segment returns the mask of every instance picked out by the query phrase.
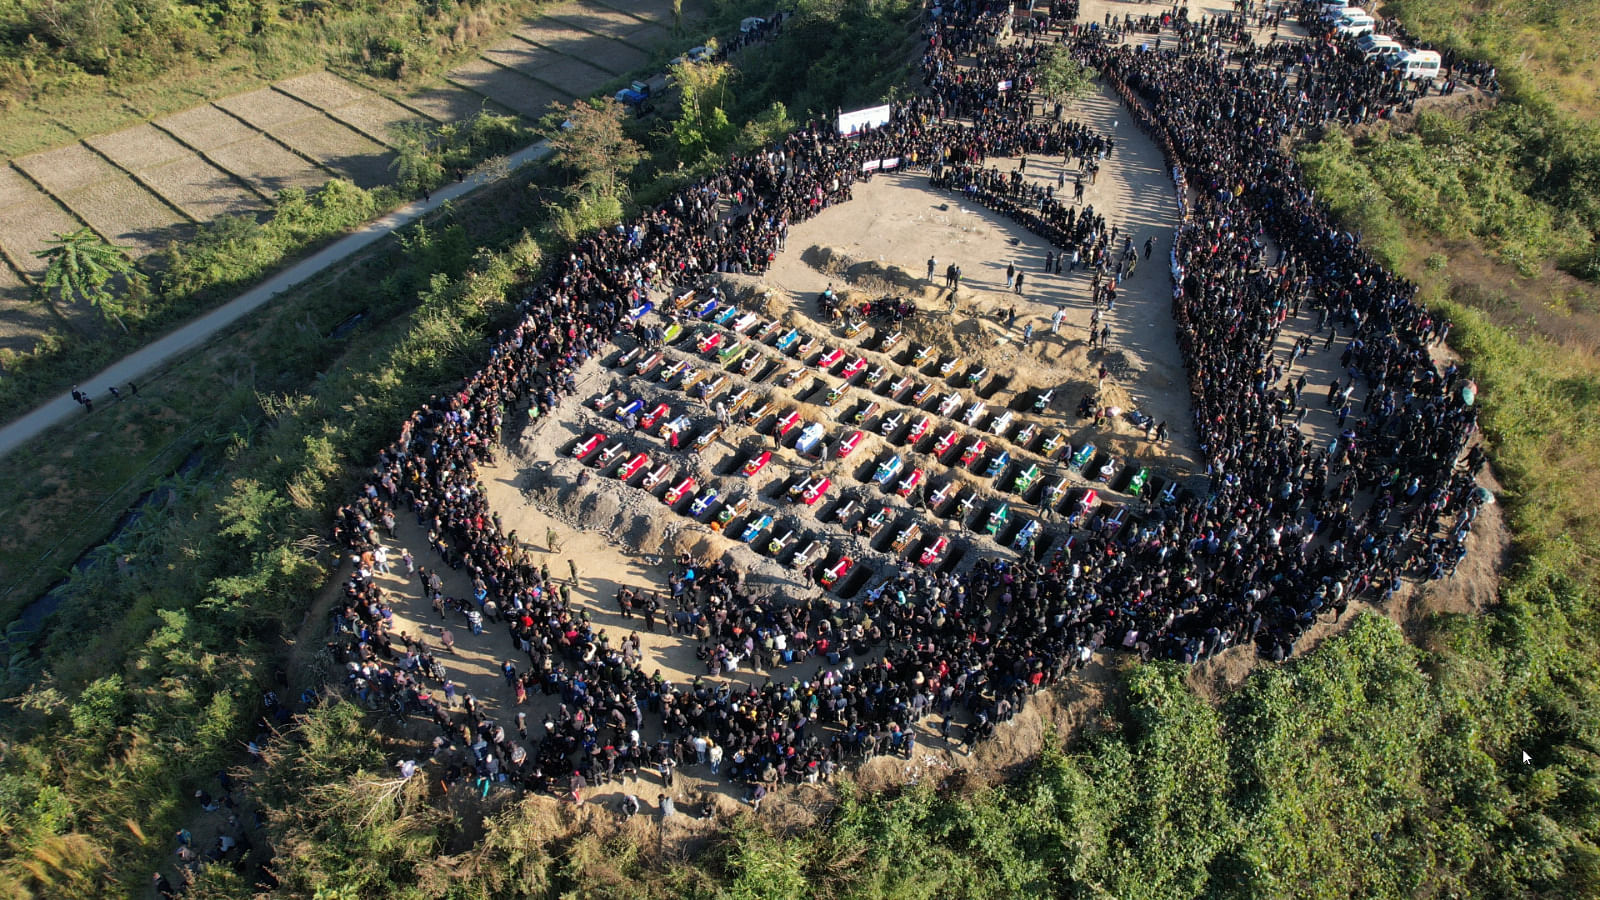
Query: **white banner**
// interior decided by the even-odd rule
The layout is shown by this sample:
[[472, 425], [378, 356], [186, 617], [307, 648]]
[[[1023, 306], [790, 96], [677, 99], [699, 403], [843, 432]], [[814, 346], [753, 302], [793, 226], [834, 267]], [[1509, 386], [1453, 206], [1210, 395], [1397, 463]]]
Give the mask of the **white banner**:
[[901, 162], [900, 158], [896, 157], [883, 160], [882, 163], [882, 169], [886, 171], [897, 168]]
[[881, 160], [872, 160], [863, 163], [861, 169], [864, 172], [870, 172], [878, 170], [880, 168]]
[[1011, 89], [1013, 84], [1012, 80], [1008, 79], [999, 81], [997, 85], [997, 92], [1005, 92]]
[[891, 118], [891, 105], [883, 105], [841, 114], [838, 120], [839, 133], [845, 137], [888, 124]]

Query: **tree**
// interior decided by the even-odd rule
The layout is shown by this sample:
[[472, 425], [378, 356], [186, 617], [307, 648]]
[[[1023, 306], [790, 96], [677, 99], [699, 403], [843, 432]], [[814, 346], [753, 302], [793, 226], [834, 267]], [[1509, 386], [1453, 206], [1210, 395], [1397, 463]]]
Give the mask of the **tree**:
[[1074, 57], [1065, 47], [1057, 46], [1050, 51], [1038, 69], [1037, 86], [1042, 96], [1067, 106], [1084, 94], [1097, 74], [1093, 69]]
[[429, 191], [443, 180], [443, 170], [438, 143], [438, 134], [424, 122], [408, 120], [391, 126], [390, 131], [395, 147], [395, 157], [389, 167], [395, 171], [397, 180], [402, 189], [413, 192]]
[[689, 165], [699, 162], [708, 154], [719, 154], [726, 150], [737, 135], [737, 130], [729, 120], [724, 108], [727, 101], [728, 85], [733, 69], [726, 63], [686, 61], [673, 66], [671, 70], [680, 92], [680, 115], [672, 124], [670, 133], [680, 160]]
[[[47, 249], [34, 252], [35, 256], [48, 260], [47, 269], [36, 290], [39, 297], [59, 317], [65, 319], [56, 302], [69, 305], [80, 299], [85, 300], [103, 315], [114, 320], [126, 331], [119, 315], [124, 311], [123, 295], [130, 286], [144, 283], [145, 277], [124, 252], [130, 248], [111, 245], [86, 226], [67, 234], [57, 233]], [[123, 284], [121, 294], [114, 288], [114, 280], [121, 278]]]
[[640, 146], [624, 133], [623, 126], [626, 108], [610, 97], [599, 101], [576, 101], [567, 111], [567, 118], [559, 132], [549, 140], [553, 162], [573, 176], [566, 189], [569, 196], [620, 199], [626, 192], [626, 174], [644, 157]]

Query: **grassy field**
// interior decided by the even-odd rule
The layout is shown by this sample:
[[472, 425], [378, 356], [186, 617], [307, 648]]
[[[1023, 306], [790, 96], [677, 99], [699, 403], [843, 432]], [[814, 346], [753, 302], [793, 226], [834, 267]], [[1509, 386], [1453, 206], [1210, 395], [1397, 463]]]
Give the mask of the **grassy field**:
[[[55, 26], [41, 22], [51, 4], [0, 4], [0, 36], [0, 66], [0, 155], [14, 157], [91, 135], [111, 131], [309, 70], [328, 68], [389, 93], [404, 93], [466, 58], [549, 0], [479, 0], [454, 4], [364, 1], [315, 6], [262, 5], [210, 18], [189, 1], [163, 5], [152, 14], [129, 0], [112, 0], [99, 6], [110, 15], [70, 17]], [[71, 11], [88, 5], [57, 4]]]
[[1593, 37], [1600, 33], [1600, 3], [1595, 0], [1528, 0], [1516, 3], [1471, 2], [1467, 0], [1388, 0], [1380, 5], [1384, 15], [1399, 16], [1411, 31], [1433, 42], [1494, 62], [1511, 94], [1538, 102], [1549, 103], [1574, 116], [1590, 121], [1600, 114], [1600, 54]]

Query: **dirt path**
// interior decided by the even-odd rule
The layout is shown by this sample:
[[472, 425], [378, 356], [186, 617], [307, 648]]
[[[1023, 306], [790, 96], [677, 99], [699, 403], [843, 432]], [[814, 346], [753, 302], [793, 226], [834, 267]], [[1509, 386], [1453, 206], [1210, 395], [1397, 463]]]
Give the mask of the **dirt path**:
[[[222, 306], [169, 333], [80, 382], [95, 397], [102, 397], [111, 385], [125, 391], [129, 382], [144, 384], [157, 377], [167, 362], [197, 347], [279, 295], [445, 204], [467, 195], [526, 164], [542, 159], [549, 152], [544, 140], [507, 156], [508, 165], [490, 174], [476, 174], [434, 192], [428, 200], [415, 201], [361, 227], [353, 233], [261, 283]], [[0, 457], [58, 425], [86, 416], [68, 392], [53, 397], [27, 414], [0, 428]]]

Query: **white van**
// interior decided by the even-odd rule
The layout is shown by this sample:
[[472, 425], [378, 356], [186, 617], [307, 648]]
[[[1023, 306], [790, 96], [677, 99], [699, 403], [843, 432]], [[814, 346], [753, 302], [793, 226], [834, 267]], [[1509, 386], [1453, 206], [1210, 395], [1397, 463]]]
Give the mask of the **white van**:
[[1357, 7], [1353, 7], [1350, 0], [1328, 0], [1321, 5], [1321, 17], [1325, 20], [1333, 20], [1351, 11], [1362, 11]]
[[1439, 52], [1427, 50], [1411, 50], [1404, 51], [1389, 58], [1389, 68], [1401, 73], [1404, 78], [1416, 80], [1432, 79], [1438, 76], [1441, 70], [1442, 60]]
[[1389, 56], [1401, 52], [1404, 48], [1390, 36], [1373, 32], [1369, 32], [1359, 37], [1354, 43], [1354, 48], [1361, 58], [1368, 61]]
[[1336, 23], [1335, 30], [1340, 34], [1351, 36], [1358, 36], [1367, 34], [1375, 31], [1376, 23], [1374, 17], [1364, 14], [1347, 14]]

